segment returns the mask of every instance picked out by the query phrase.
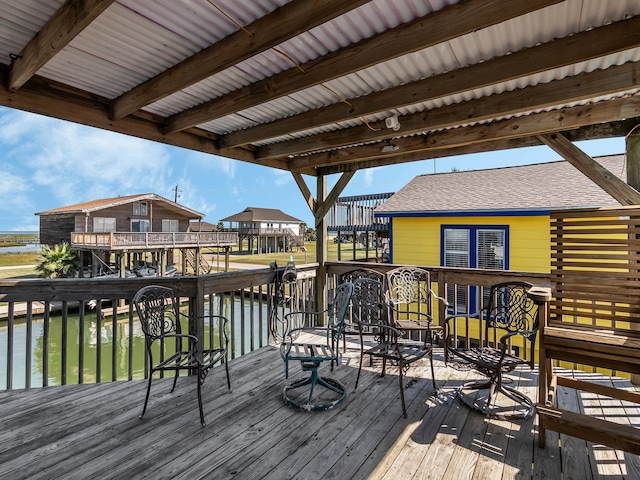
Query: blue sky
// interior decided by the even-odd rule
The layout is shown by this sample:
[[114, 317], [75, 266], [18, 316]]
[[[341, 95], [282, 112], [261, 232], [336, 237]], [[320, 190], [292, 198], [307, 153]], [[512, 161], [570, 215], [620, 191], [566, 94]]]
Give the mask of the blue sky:
[[[95, 199], [142, 193], [155, 193], [173, 201], [175, 185], [181, 190], [178, 202], [206, 215], [204, 220], [212, 223], [250, 207], [276, 208], [313, 226], [313, 217], [290, 173], [278, 170], [191, 151], [20, 111], [0, 107], [0, 230], [38, 230], [38, 217], [33, 213]], [[561, 159], [559, 155], [545, 146], [527, 148], [422, 161], [358, 171], [341, 195], [345, 196], [397, 191], [417, 175], [438, 172], [449, 172], [453, 168], [468, 170], [537, 163]], [[624, 138], [576, 143], [579, 147], [592, 156], [624, 153], [625, 147]], [[305, 176], [309, 189], [315, 194], [315, 178]], [[340, 176], [332, 175], [328, 181], [330, 189]]]

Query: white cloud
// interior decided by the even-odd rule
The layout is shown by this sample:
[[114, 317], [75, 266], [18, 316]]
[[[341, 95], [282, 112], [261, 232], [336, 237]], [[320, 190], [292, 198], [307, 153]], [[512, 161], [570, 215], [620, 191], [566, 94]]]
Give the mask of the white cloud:
[[29, 195], [28, 195], [30, 188], [25, 179], [10, 172], [7, 166], [0, 166], [0, 212], [5, 211], [10, 211], [16, 208], [23, 208], [25, 204], [30, 204]]
[[274, 186], [279, 187], [285, 186], [293, 182], [293, 179], [290, 172], [278, 169], [274, 170], [272, 174], [274, 179]]
[[210, 171], [218, 171], [223, 173], [231, 179], [235, 179], [238, 161], [223, 157], [218, 157], [220, 156], [198, 152], [190, 152], [187, 158], [198, 168]]
[[53, 120], [43, 129], [41, 124], [38, 130], [32, 131], [33, 142], [29, 152], [21, 152], [22, 160], [30, 170], [33, 182], [37, 185], [51, 188], [62, 204], [70, 204], [90, 199], [137, 193], [149, 193], [157, 188], [163, 192], [167, 189], [165, 179], [171, 172], [169, 165], [170, 155], [164, 146], [132, 137], [73, 124]]

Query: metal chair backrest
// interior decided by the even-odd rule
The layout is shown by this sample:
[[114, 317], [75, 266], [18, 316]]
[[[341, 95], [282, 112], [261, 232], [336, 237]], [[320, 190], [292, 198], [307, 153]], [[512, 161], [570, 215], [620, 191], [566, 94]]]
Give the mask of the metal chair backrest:
[[335, 330], [337, 339], [339, 340], [343, 331], [345, 322], [353, 294], [354, 286], [352, 282], [344, 282], [337, 286], [334, 293], [334, 297], [329, 307], [327, 323], [328, 327]]
[[432, 297], [429, 271], [415, 267], [399, 267], [386, 273], [386, 297], [391, 308], [397, 313], [421, 312], [431, 315], [431, 303]]
[[171, 288], [154, 285], [150, 285], [139, 290], [134, 297], [133, 300], [147, 343], [148, 344], [169, 334], [181, 334], [179, 305]]
[[508, 332], [517, 332], [522, 333], [526, 336], [535, 338], [539, 325], [538, 306], [528, 295], [528, 291], [533, 285], [527, 282], [513, 281], [496, 284], [491, 286], [486, 312], [486, 320], [487, 336], [490, 329], [498, 328]]
[[386, 308], [384, 302], [384, 294], [383, 285], [381, 281], [370, 278], [363, 277], [353, 279], [354, 291], [352, 302], [352, 316], [356, 323], [373, 325], [386, 323]]
[[379, 281], [383, 286], [385, 279], [385, 274], [371, 269], [363, 268], [359, 268], [357, 269], [348, 271], [340, 275], [340, 283], [347, 282], [353, 282], [357, 279], [364, 278], [368, 278]]

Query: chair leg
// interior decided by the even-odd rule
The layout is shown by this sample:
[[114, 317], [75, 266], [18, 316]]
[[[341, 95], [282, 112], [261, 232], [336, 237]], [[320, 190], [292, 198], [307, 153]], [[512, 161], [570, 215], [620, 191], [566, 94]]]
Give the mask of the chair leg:
[[355, 385], [354, 390], [357, 389], [358, 384], [361, 373], [363, 358], [363, 354], [362, 345], [361, 348], [361, 353], [360, 357], [359, 366], [357, 377]]
[[202, 427], [206, 426], [203, 409], [202, 400], [201, 388], [203, 381], [203, 372], [201, 368], [198, 368], [197, 391], [199, 409], [201, 424]]
[[171, 393], [173, 393], [175, 389], [176, 386], [179, 373], [179, 370], [176, 369], [173, 382], [172, 388], [170, 392]]
[[432, 349], [429, 355], [431, 369], [432, 379], [433, 388], [436, 389], [436, 384], [434, 367], [433, 362], [433, 357], [432, 353], [433, 349]]
[[405, 403], [404, 389], [403, 374], [403, 366], [401, 362], [400, 361], [399, 368], [399, 373], [398, 377], [399, 379], [400, 393], [402, 406], [403, 414], [403, 418], [407, 418], [406, 408]]
[[151, 371], [149, 374], [147, 390], [145, 398], [145, 400], [142, 412], [138, 418], [142, 419], [146, 411], [147, 406], [150, 394], [150, 391], [153, 373]]
[[228, 359], [226, 358], [225, 357], [224, 362], [226, 371], [227, 381], [229, 391], [231, 391], [231, 386], [229, 372], [228, 363]]

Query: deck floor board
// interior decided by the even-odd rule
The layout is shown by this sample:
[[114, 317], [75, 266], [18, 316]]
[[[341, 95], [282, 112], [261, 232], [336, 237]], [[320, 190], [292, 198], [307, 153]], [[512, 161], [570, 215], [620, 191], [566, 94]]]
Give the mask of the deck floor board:
[[[151, 398], [144, 420], [139, 419], [147, 381], [139, 381], [38, 388], [0, 392], [0, 478], [23, 479], [56, 478], [249, 479], [456, 479], [640, 478], [640, 457], [548, 431], [547, 448], [537, 447], [537, 418], [515, 421], [488, 419], [464, 406], [456, 397], [457, 389], [466, 381], [477, 378], [477, 373], [444, 366], [441, 349], [434, 354], [437, 391], [432, 388], [428, 359], [411, 366], [406, 377], [407, 419], [402, 415], [396, 366], [389, 366], [385, 377], [379, 376], [380, 363], [365, 360], [359, 386], [354, 389], [358, 366], [358, 347], [350, 342], [342, 365], [325, 374], [347, 385], [347, 400], [337, 408], [323, 412], [303, 412], [286, 407], [281, 394], [285, 384], [283, 363], [277, 348], [266, 347], [230, 361], [232, 392], [227, 391], [224, 368], [215, 368], [202, 387], [207, 427], [200, 427], [194, 378], [180, 377], [175, 392], [170, 393], [172, 378], [154, 379]], [[616, 418], [622, 423], [640, 424], [640, 408], [635, 405], [564, 389], [558, 391], [562, 405]], [[516, 383], [534, 399], [537, 394], [537, 373], [524, 370], [513, 376]], [[299, 365], [291, 364], [290, 381], [302, 375]], [[627, 380], [615, 379], [616, 386], [634, 388]], [[612, 381], [600, 375], [599, 381]]]

